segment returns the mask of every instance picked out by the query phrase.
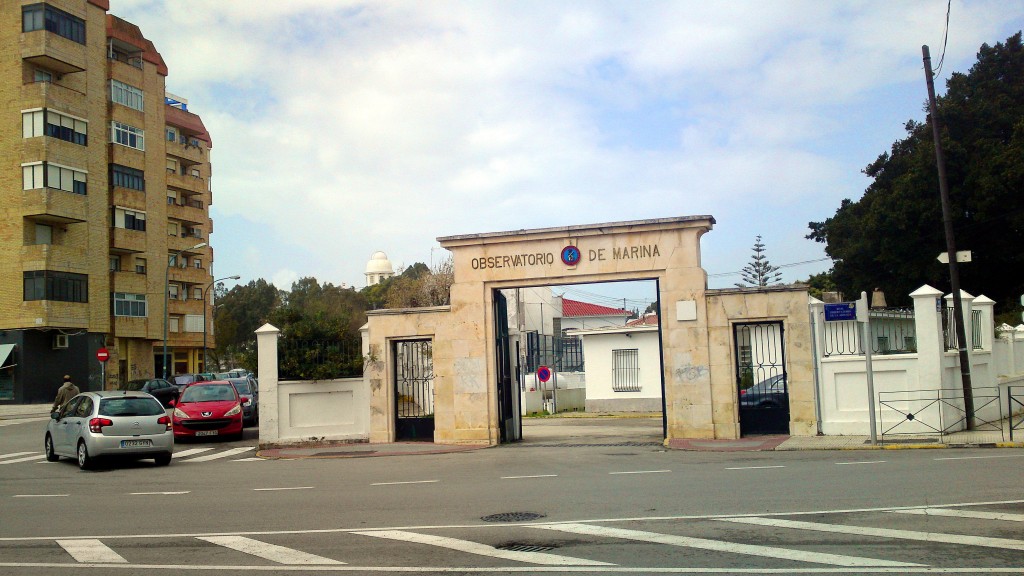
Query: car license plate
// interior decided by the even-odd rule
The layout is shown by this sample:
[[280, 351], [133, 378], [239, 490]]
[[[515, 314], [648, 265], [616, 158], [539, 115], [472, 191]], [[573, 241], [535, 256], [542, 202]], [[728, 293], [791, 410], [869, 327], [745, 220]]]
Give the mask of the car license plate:
[[197, 431], [195, 432], [195, 436], [213, 436], [218, 435], [219, 430], [209, 430], [207, 431]]
[[138, 447], [148, 447], [152, 446], [152, 441], [147, 439], [148, 440], [122, 440], [119, 445], [123, 448]]

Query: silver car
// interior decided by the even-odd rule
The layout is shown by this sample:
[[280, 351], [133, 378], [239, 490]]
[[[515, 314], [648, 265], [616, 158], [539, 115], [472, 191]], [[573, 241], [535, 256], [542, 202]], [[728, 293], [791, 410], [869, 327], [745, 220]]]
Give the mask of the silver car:
[[62, 456], [76, 458], [80, 468], [89, 469], [98, 457], [122, 457], [140, 459], [153, 458], [158, 466], [166, 466], [171, 462], [173, 450], [173, 435], [171, 419], [157, 399], [146, 393], [126, 391], [81, 392], [52, 414], [46, 429], [44, 442], [45, 454], [48, 461], [57, 461]]

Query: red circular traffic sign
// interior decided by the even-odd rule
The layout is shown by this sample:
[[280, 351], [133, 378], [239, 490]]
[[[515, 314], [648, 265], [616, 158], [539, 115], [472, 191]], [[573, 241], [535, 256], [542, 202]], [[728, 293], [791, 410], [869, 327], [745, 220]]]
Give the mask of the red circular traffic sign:
[[551, 370], [546, 366], [540, 366], [537, 371], [537, 375], [538, 379], [542, 382], [546, 382], [550, 379], [551, 375]]
[[96, 355], [97, 359], [101, 362], [106, 362], [109, 358], [109, 354], [107, 348], [101, 348], [97, 350]]

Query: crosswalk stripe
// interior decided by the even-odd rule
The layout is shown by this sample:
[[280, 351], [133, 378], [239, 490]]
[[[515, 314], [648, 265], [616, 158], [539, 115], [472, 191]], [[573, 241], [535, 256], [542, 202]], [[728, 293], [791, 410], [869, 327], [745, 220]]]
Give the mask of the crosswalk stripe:
[[736, 518], [720, 518], [721, 521], [745, 524], [817, 531], [909, 540], [989, 547], [994, 548], [1024, 550], [1024, 541], [1018, 540], [943, 533], [924, 532], [896, 529], [874, 528], [846, 525], [837, 525], [759, 517], [740, 517]]
[[175, 451], [172, 455], [173, 458], [181, 458], [208, 451], [213, 450], [213, 448], [192, 448], [194, 449], [189, 449], [178, 452], [179, 451]]
[[209, 536], [197, 538], [211, 543], [278, 563], [289, 565], [338, 565], [346, 563], [293, 549], [264, 542], [241, 536]]
[[39, 454], [35, 452], [14, 452], [16, 453], [0, 454], [0, 459], [12, 458], [15, 457], [28, 455], [33, 454]]
[[233, 461], [238, 462], [264, 461], [266, 459], [259, 457], [250, 457], [246, 458], [242, 458], [233, 460]]
[[360, 531], [352, 533], [368, 536], [436, 546], [467, 553], [509, 560], [543, 565], [562, 566], [615, 566], [612, 564], [540, 552], [524, 552], [498, 549], [492, 546], [470, 541], [438, 536], [421, 534], [397, 530], [378, 530], [376, 531]]
[[11, 459], [0, 461], [0, 465], [4, 465], [35, 460], [44, 459], [46, 455], [40, 454], [34, 454], [36, 455], [24, 457]]
[[580, 524], [568, 524], [534, 525], [530, 527], [577, 534], [616, 538], [676, 546], [765, 557], [850, 567], [874, 566], [879, 567], [905, 567], [924, 566], [918, 564], [851, 556], [812, 552], [782, 548], [743, 544], [717, 540], [663, 534], [644, 531]]
[[894, 510], [895, 513], [934, 516], [956, 517], [965, 518], [1008, 521], [1020, 522], [1024, 522], [1024, 514], [986, 512], [982, 511], [964, 510], [937, 508], [923, 508], [921, 509], [916, 509]]
[[218, 459], [225, 458], [249, 451], [254, 450], [256, 447], [242, 447], [240, 448], [235, 448], [220, 452], [203, 456], [199, 456], [185, 461], [186, 462], [204, 462]]
[[57, 544], [59, 545], [73, 557], [78, 563], [127, 563], [127, 560], [115, 552], [97, 539], [70, 539], [66, 540], [56, 540]]

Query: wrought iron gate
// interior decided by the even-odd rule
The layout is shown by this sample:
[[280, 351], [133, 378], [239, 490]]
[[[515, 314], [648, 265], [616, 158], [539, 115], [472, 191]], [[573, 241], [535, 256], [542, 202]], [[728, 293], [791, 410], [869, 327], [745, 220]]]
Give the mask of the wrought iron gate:
[[494, 290], [495, 353], [500, 442], [504, 443], [521, 440], [522, 436], [518, 387], [513, 385], [513, 368], [510, 353], [510, 341], [508, 331], [508, 316], [506, 299], [500, 290]]
[[432, 350], [432, 340], [414, 340], [412, 341], [395, 341], [393, 345], [396, 409], [396, 440], [413, 440], [432, 441], [434, 432], [434, 392]]
[[790, 415], [787, 378], [785, 369], [784, 330], [782, 322], [734, 324], [734, 340], [737, 390], [739, 407], [740, 431], [742, 436], [761, 434], [789, 434]]

